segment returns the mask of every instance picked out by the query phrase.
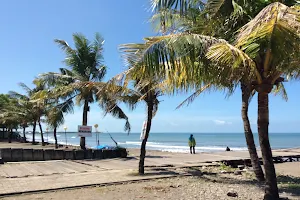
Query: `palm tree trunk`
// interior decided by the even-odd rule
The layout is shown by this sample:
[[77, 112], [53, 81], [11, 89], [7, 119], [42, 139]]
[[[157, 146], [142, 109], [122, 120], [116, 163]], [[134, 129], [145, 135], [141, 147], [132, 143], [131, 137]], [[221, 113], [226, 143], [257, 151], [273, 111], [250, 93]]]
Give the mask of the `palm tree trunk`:
[[35, 120], [33, 126], [32, 139], [32, 144], [35, 144], [35, 136], [36, 126], [36, 122]]
[[12, 135], [13, 129], [9, 129], [8, 138], [8, 143], [11, 143], [12, 141]]
[[147, 102], [147, 119], [146, 130], [145, 137], [142, 141], [140, 154], [139, 169], [139, 174], [144, 174], [144, 164], [146, 152], [146, 146], [147, 140], [149, 136], [149, 131], [150, 133], [152, 119], [153, 111], [153, 103], [151, 100]]
[[276, 174], [274, 165], [273, 161], [272, 152], [269, 140], [269, 134], [268, 130], [269, 122], [269, 110], [268, 93], [264, 92], [259, 92], [258, 95], [258, 131], [261, 151], [264, 165], [266, 180], [265, 194], [264, 199], [267, 200], [275, 200], [279, 199], [279, 195], [278, 191]]
[[242, 108], [241, 113], [244, 126], [244, 131], [247, 145], [250, 156], [252, 166], [255, 174], [258, 181], [262, 181], [261, 182], [265, 180], [263, 171], [262, 170], [257, 153], [257, 152], [251, 127], [248, 116], [248, 112], [249, 100], [251, 92], [249, 87], [241, 82], [242, 100]]
[[[87, 115], [89, 110], [88, 101], [89, 100], [85, 100], [84, 104], [83, 113], [83, 118], [82, 125], [85, 126], [87, 125]], [[85, 137], [81, 137], [80, 139], [80, 143], [81, 149], [85, 149], [84, 150], [86, 149], [86, 144]]]
[[23, 140], [26, 144], [26, 128], [27, 127], [23, 126]]
[[56, 150], [58, 147], [57, 136], [56, 131], [57, 133], [57, 127], [54, 128], [54, 132], [55, 146]]
[[42, 143], [42, 146], [46, 146], [45, 145], [43, 134], [42, 125], [41, 127], [40, 118], [38, 122], [38, 123], [40, 131]]

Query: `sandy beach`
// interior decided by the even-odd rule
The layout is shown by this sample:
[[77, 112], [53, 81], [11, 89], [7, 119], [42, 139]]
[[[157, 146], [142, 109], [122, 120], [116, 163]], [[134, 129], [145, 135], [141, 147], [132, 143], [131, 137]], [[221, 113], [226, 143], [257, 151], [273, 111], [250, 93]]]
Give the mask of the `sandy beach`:
[[[22, 200], [31, 199], [35, 200], [42, 199], [48, 200], [55, 199], [85, 199], [89, 200], [104, 199], [110, 200], [119, 199], [123, 200], [146, 199], [171, 199], [182, 200], [203, 199], [211, 200], [220, 199], [224, 200], [231, 199], [239, 199], [244, 200], [248, 199], [257, 200], [262, 199], [264, 192], [262, 185], [253, 180], [253, 174], [249, 173], [246, 173], [242, 175], [235, 175], [232, 173], [226, 174], [220, 173], [221, 168], [203, 167], [201, 168], [196, 168], [192, 169], [199, 172], [194, 174], [194, 176], [180, 177], [143, 181], [135, 183], [127, 183], [123, 184], [98, 187], [92, 187], [68, 190], [60, 190], [52, 192], [41, 193], [12, 196], [3, 198], [5, 200]], [[300, 199], [300, 177], [278, 175], [278, 179], [281, 196], [290, 199]], [[288, 173], [286, 169], [294, 168], [295, 169], [299, 168], [299, 163], [286, 163], [284, 164], [276, 165], [278, 173], [284, 172], [285, 174]], [[229, 194], [237, 195], [237, 197], [230, 197]]]
[[[148, 150], [145, 163], [146, 167], [146, 173], [145, 177], [141, 177], [136, 174], [138, 163], [139, 153], [139, 149], [128, 149], [129, 154], [127, 159], [84, 160], [80, 161], [52, 161], [9, 163], [0, 166], [0, 181], [4, 190], [0, 191], [1, 192], [21, 190], [21, 191], [32, 190], [29, 188], [44, 190], [48, 188], [63, 188], [67, 186], [79, 186], [83, 184], [87, 185], [91, 183], [97, 183], [92, 187], [77, 187], [74, 189], [56, 189], [49, 192], [41, 192], [4, 197], [5, 200], [46, 199], [86, 199], [90, 200], [95, 199], [186, 199], [233, 199], [228, 194], [238, 195], [234, 199], [262, 199], [264, 193], [262, 184], [257, 183], [254, 179], [254, 175], [251, 170], [247, 170], [237, 173], [238, 169], [217, 165], [217, 161], [221, 160], [240, 159], [249, 158], [248, 151], [240, 151], [205, 153], [197, 153], [193, 155], [185, 153], [176, 153]], [[279, 187], [281, 196], [291, 199], [300, 199], [300, 162], [288, 162], [275, 165], [277, 174]], [[0, 147], [4, 148], [9, 146], [16, 148], [52, 148], [52, 145], [44, 146], [19, 143], [0, 143]], [[300, 148], [288, 149], [274, 150], [272, 155], [300, 155]], [[100, 180], [102, 184], [97, 186]], [[208, 164], [204, 162], [213, 162]], [[114, 184], [108, 184], [112, 181]], [[130, 180], [138, 180], [133, 182]], [[145, 178], [149, 180], [142, 180]]]

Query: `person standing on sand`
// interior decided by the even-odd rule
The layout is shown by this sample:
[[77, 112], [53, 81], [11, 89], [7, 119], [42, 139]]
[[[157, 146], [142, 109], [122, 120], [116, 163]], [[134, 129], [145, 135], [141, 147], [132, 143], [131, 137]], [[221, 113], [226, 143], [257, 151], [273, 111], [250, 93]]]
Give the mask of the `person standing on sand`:
[[191, 155], [192, 153], [192, 148], [193, 150], [193, 154], [195, 154], [195, 150], [196, 142], [195, 137], [194, 139], [193, 134], [191, 134], [189, 138], [188, 145], [189, 143], [190, 151]]

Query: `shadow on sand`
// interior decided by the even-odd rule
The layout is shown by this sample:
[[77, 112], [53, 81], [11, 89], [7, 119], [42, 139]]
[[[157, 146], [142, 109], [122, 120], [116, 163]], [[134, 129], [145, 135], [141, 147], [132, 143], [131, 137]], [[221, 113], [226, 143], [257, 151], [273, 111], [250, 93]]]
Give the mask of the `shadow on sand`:
[[292, 195], [296, 196], [300, 196], [300, 179], [299, 177], [285, 176], [281, 175], [277, 177], [280, 192], [284, 192], [289, 193]]

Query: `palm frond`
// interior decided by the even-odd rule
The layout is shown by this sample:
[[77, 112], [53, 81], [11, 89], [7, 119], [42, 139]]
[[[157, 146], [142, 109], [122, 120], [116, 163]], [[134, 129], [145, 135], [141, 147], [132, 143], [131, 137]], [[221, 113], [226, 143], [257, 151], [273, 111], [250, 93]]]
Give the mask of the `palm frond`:
[[55, 39], [54, 42], [57, 43], [60, 48], [64, 51], [69, 54], [74, 53], [74, 51], [69, 45], [66, 41], [58, 39]]
[[229, 2], [226, 0], [208, 0], [207, 3], [206, 9], [209, 11], [209, 14], [214, 15], [219, 12], [220, 8], [222, 7], [225, 2]]
[[211, 65], [205, 56], [209, 48], [214, 44], [224, 42], [223, 40], [207, 36], [195, 34], [172, 34], [172, 35], [148, 38], [144, 39], [146, 40], [145, 44], [126, 44], [120, 46], [120, 50], [125, 61], [125, 64], [131, 67], [139, 68], [138, 73], [144, 76], [141, 79], [149, 77], [155, 77], [155, 79], [165, 79], [169, 81], [170, 85], [174, 85], [178, 88], [189, 90], [192, 87], [196, 87], [203, 84], [203, 81], [207, 82], [218, 77], [220, 70], [217, 65]]
[[204, 7], [205, 4], [204, 1], [198, 0], [151, 0], [151, 7], [153, 12], [160, 12], [161, 10], [174, 9], [179, 11], [181, 15], [185, 14], [186, 11], [191, 8], [195, 8]]
[[[223, 43], [216, 44], [210, 47], [210, 48], [206, 55], [208, 59], [219, 64], [229, 66], [233, 66], [233, 68], [242, 68], [242, 71], [238, 71], [234, 74], [237, 75], [237, 79], [242, 78], [244, 73], [248, 73], [248, 76], [254, 73], [257, 78], [259, 83], [263, 82], [262, 81], [262, 78], [259, 71], [258, 70], [254, 61], [245, 53], [239, 49], [232, 45], [226, 42], [221, 42]], [[241, 73], [243, 74], [238, 74]]]
[[205, 90], [210, 89], [211, 86], [212, 88], [212, 84], [207, 84], [196, 91], [186, 99], [177, 106], [176, 109], [178, 109], [182, 107], [183, 105], [187, 105], [187, 106], [193, 102], [199, 95], [205, 91]]
[[285, 89], [284, 85], [281, 81], [280, 83], [278, 83], [275, 87], [272, 92], [275, 94], [273, 95], [279, 95], [286, 101], [288, 101], [288, 97], [287, 92]]
[[8, 91], [9, 97], [17, 99], [21, 99], [26, 100], [24, 99], [28, 100], [31, 98], [27, 96], [14, 91], [9, 91], [9, 93]]
[[284, 5], [278, 2], [271, 4], [265, 8], [252, 20], [244, 26], [241, 29], [238, 35], [236, 45], [238, 47], [245, 51], [254, 44], [258, 44], [254, 50], [258, 52], [266, 51], [266, 48], [270, 49], [273, 55], [276, 55], [273, 59], [275, 59], [277, 63], [291, 53], [295, 52], [299, 55], [299, 42], [300, 18], [300, 14], [297, 10]]
[[26, 84], [21, 82], [22, 83], [17, 84], [24, 90], [25, 90], [28, 95], [29, 95], [33, 92], [32, 91]]

